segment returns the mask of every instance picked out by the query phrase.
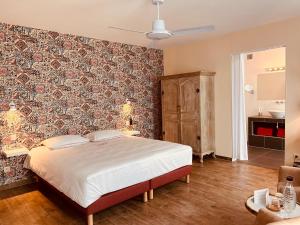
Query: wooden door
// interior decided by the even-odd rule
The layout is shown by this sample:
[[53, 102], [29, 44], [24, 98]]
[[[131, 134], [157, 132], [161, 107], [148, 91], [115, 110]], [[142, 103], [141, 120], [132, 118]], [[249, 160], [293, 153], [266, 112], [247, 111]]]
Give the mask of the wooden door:
[[178, 79], [168, 79], [170, 80], [166, 80], [162, 81], [162, 99], [163, 129], [163, 140], [173, 142], [180, 143], [179, 136], [179, 131], [178, 102], [179, 91], [178, 86]]
[[200, 81], [199, 77], [190, 77], [186, 78], [179, 78], [179, 91], [180, 95], [179, 100], [180, 110], [180, 143], [188, 145], [192, 147], [194, 152], [198, 152], [200, 144], [200, 127], [199, 120], [200, 112], [199, 108], [200, 96], [200, 88], [199, 90]]

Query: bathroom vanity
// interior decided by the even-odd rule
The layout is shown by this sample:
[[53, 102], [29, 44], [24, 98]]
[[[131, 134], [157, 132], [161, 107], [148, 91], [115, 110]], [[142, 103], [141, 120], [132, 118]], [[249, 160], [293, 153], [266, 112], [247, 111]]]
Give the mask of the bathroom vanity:
[[267, 116], [254, 116], [252, 117], [248, 117], [248, 144], [249, 146], [269, 148], [269, 149], [284, 150], [285, 144], [285, 119], [278, 119]]

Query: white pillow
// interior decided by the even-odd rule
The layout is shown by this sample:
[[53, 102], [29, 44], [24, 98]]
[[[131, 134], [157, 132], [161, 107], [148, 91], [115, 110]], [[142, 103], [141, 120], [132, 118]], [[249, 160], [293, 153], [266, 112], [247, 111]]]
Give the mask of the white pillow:
[[70, 147], [82, 144], [89, 142], [89, 139], [86, 138], [79, 135], [61, 135], [63, 136], [58, 136], [47, 139], [40, 143], [43, 145], [51, 149], [57, 149]]
[[125, 134], [122, 131], [118, 130], [101, 130], [99, 131], [91, 132], [84, 137], [86, 137], [92, 142], [94, 142], [104, 140], [110, 139], [122, 136]]

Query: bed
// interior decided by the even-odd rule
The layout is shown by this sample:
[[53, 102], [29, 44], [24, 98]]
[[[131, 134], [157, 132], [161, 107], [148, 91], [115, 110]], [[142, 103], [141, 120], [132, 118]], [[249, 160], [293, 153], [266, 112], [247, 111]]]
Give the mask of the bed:
[[87, 216], [87, 225], [93, 225], [93, 214], [123, 201], [142, 194], [145, 203], [148, 199], [148, 191], [149, 193], [149, 198], [153, 200], [153, 189], [183, 177], [189, 182], [189, 174], [191, 173], [192, 157], [192, 151], [191, 147], [184, 145], [162, 141], [130, 136], [124, 136], [116, 138], [95, 142], [91, 142], [57, 150], [51, 150], [46, 147], [42, 146], [32, 149], [26, 161], [26, 166], [34, 172], [39, 178], [41, 187], [46, 187], [55, 191]]

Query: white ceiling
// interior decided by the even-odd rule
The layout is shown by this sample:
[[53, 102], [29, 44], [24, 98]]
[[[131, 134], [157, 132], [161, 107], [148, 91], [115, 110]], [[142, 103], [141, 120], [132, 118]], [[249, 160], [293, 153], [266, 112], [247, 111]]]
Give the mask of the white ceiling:
[[[131, 33], [108, 29], [107, 26], [118, 26], [130, 29], [145, 31], [150, 31], [151, 27], [152, 21], [156, 15], [156, 10], [150, 0], [22, 0], [0, 0], [0, 22], [4, 22], [66, 33], [81, 35], [100, 39], [140, 45], [147, 46], [152, 46], [153, 43], [148, 40], [141, 34]], [[155, 47], [162, 47], [182, 43], [201, 38], [207, 38], [253, 27], [277, 21], [284, 20], [291, 17], [300, 16], [300, 0], [165, 0], [165, 4], [161, 7], [161, 17], [166, 20], [167, 25], [167, 29], [172, 30], [212, 24], [216, 26], [216, 31], [208, 34], [200, 34], [173, 38], [155, 45]]]

